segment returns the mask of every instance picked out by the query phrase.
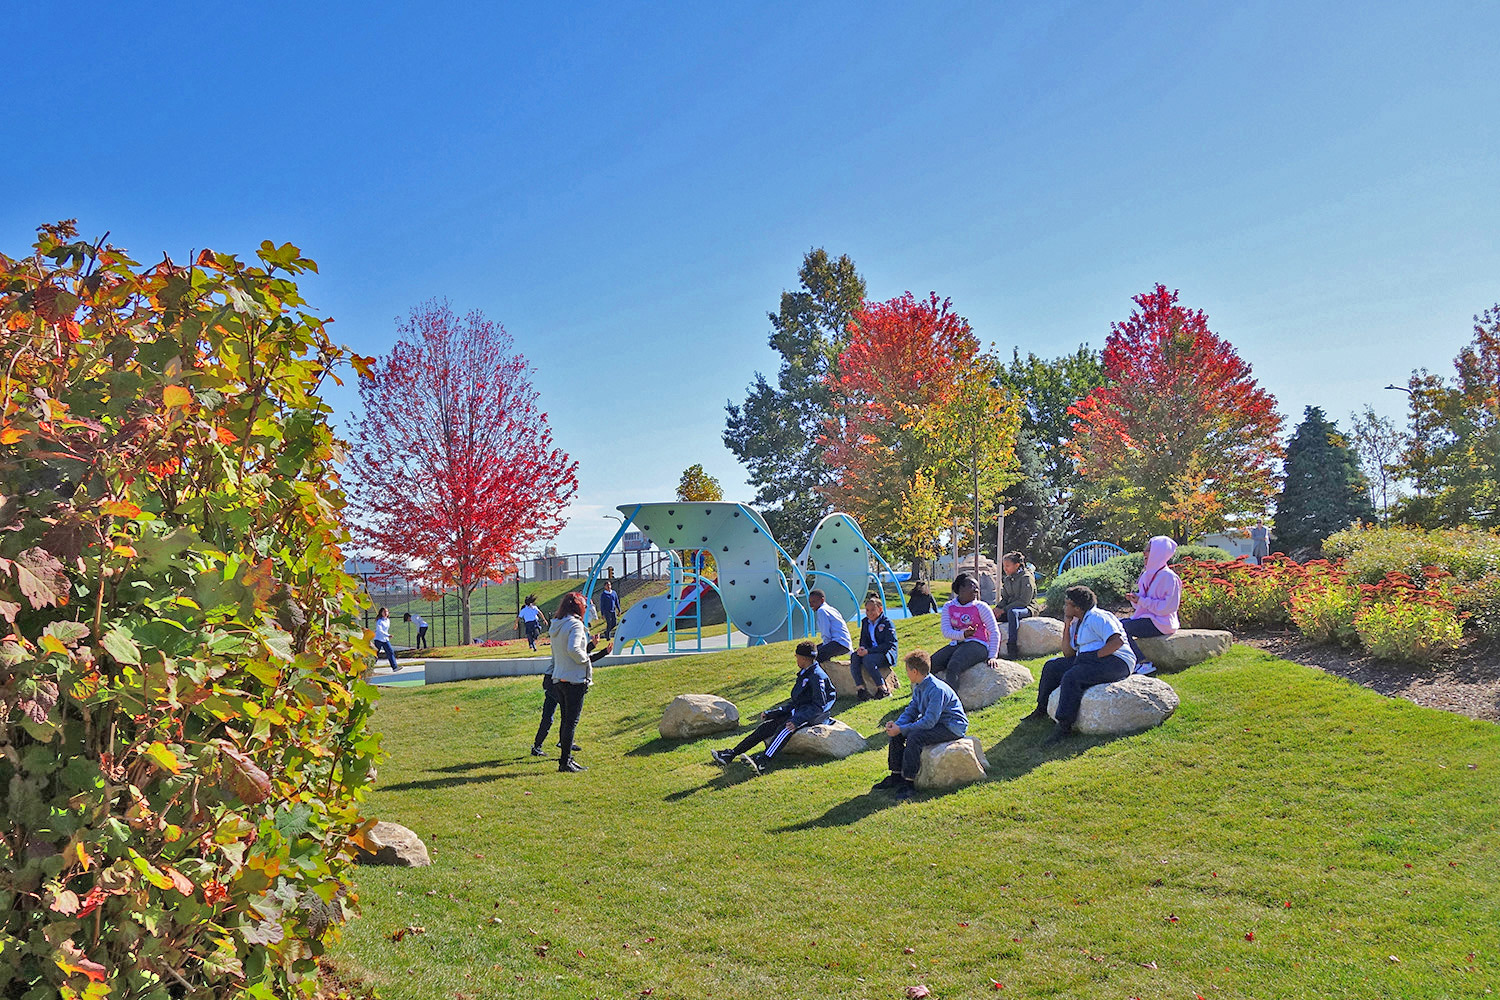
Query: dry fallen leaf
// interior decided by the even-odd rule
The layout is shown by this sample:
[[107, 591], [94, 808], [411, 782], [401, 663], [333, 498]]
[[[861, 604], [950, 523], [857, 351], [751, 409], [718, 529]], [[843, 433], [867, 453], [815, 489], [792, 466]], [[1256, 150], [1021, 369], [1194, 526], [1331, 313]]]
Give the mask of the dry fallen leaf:
[[1158, 970], [1157, 962], [1151, 961], [1144, 963], [1140, 963], [1142, 968], [1150, 970]]
[[1255, 941], [1255, 936], [1253, 931], [1249, 931], [1244, 935], [1245, 941]]
[[926, 986], [922, 985], [909, 986], [906, 990], [906, 997], [910, 1000], [921, 1000], [930, 996], [930, 991]]
[[911, 947], [904, 947], [903, 950], [903, 954], [914, 954], [915, 949]]

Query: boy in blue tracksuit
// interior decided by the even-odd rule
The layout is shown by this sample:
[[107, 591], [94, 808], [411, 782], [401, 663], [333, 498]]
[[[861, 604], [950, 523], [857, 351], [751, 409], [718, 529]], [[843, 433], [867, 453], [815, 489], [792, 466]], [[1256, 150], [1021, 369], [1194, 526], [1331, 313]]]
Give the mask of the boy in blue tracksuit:
[[913, 794], [914, 782], [920, 767], [922, 750], [928, 746], [960, 739], [967, 731], [967, 716], [957, 695], [947, 684], [931, 676], [931, 663], [927, 652], [917, 650], [905, 658], [907, 673], [912, 686], [911, 701], [896, 720], [884, 724], [889, 737], [888, 764], [891, 774], [873, 787], [878, 790], [890, 789], [903, 798]]
[[836, 690], [831, 680], [817, 661], [818, 646], [809, 642], [798, 643], [795, 652], [798, 670], [788, 702], [763, 712], [759, 726], [734, 747], [710, 752], [714, 763], [725, 766], [759, 742], [766, 741], [766, 751], [746, 760], [758, 771], [766, 765], [790, 735], [797, 730], [828, 721], [836, 698]]
[[864, 679], [868, 675], [876, 700], [889, 696], [881, 671], [882, 667], [894, 668], [897, 661], [897, 638], [894, 625], [884, 611], [883, 601], [872, 594], [865, 602], [865, 616], [861, 619], [859, 645], [851, 655], [850, 670], [856, 689], [856, 698], [862, 702], [872, 697]]

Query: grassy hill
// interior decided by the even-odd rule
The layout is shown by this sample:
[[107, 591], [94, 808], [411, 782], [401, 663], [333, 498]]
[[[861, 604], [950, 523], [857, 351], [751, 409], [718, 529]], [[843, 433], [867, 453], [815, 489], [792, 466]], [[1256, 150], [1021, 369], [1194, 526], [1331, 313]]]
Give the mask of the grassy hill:
[[[784, 697], [794, 669], [787, 644], [599, 671], [578, 732], [587, 773], [558, 775], [554, 760], [527, 757], [542, 696], [535, 677], [386, 692], [377, 719], [388, 752], [369, 811], [417, 830], [435, 854], [430, 869], [362, 869], [357, 887], [363, 911], [334, 953], [337, 967], [389, 997], [894, 998], [921, 982], [937, 997], [1466, 997], [1500, 989], [1500, 728], [1413, 706], [1244, 647], [1171, 678], [1183, 705], [1164, 727], [1119, 739], [1080, 738], [1043, 750], [1046, 726], [1017, 723], [1034, 702], [1034, 687], [971, 718], [994, 766], [988, 782], [902, 804], [868, 790], [885, 772], [884, 735], [848, 761], [786, 765], [760, 778], [706, 764], [708, 749], [728, 741], [664, 742], [655, 731], [662, 707], [678, 692], [719, 692], [749, 714]], [[906, 702], [906, 686], [892, 701], [842, 705], [838, 716], [867, 735]], [[902, 623], [903, 649], [935, 642], [935, 617]]]

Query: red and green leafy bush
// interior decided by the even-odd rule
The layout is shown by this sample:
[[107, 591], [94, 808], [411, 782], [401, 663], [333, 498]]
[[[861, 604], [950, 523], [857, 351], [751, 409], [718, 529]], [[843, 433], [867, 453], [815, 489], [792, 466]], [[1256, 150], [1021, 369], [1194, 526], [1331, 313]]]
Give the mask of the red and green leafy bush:
[[[1361, 606], [1354, 619], [1354, 628], [1362, 646], [1376, 657], [1418, 663], [1430, 663], [1457, 649], [1462, 639], [1461, 624], [1452, 604], [1436, 587], [1418, 588], [1406, 574], [1390, 573], [1377, 584], [1360, 584]], [[1439, 570], [1428, 570], [1425, 580], [1431, 585], [1447, 575]]]
[[329, 341], [323, 320], [305, 312], [293, 276], [316, 267], [293, 246], [261, 245], [259, 267], [207, 250], [186, 267], [165, 260], [144, 270], [114, 247], [79, 241], [70, 222], [43, 228], [32, 256], [0, 259], [0, 708], [0, 993], [10, 997], [310, 996], [316, 957], [348, 905], [349, 852], [364, 823], [356, 810], [379, 747], [367, 728], [374, 691], [359, 680], [368, 644], [357, 618], [357, 583], [343, 571], [336, 442], [319, 391], [340, 364], [366, 365]]
[[1464, 617], [1464, 626], [1477, 635], [1489, 639], [1500, 639], [1500, 573], [1492, 573], [1471, 582], [1454, 585], [1453, 598], [1456, 610]]
[[1267, 557], [1264, 566], [1242, 561], [1210, 561], [1188, 560], [1175, 566], [1183, 581], [1183, 597], [1179, 614], [1185, 627], [1233, 629], [1286, 624], [1289, 620], [1289, 600], [1292, 592], [1308, 574], [1307, 570], [1284, 556]]
[[1406, 526], [1379, 527], [1368, 525], [1356, 525], [1327, 537], [1323, 544], [1323, 553], [1327, 558], [1341, 560], [1346, 571], [1357, 581], [1374, 585], [1390, 573], [1403, 573], [1412, 578], [1420, 578], [1426, 568], [1439, 567], [1460, 581], [1472, 581], [1489, 574], [1500, 573], [1500, 534], [1477, 528], [1438, 529], [1429, 530]]

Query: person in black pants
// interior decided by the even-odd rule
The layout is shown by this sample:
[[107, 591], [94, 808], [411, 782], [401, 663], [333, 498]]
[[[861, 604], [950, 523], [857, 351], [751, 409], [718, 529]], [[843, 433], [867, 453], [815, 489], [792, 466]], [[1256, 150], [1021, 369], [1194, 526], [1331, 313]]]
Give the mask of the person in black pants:
[[747, 760], [758, 774], [794, 731], [828, 721], [837, 695], [834, 685], [817, 660], [818, 647], [810, 642], [801, 642], [795, 649], [798, 670], [788, 702], [763, 712], [758, 726], [735, 747], [711, 751], [712, 762], [724, 767], [758, 743], [766, 742], [765, 752]]
[[1037, 708], [1022, 721], [1045, 719], [1049, 699], [1054, 690], [1060, 691], [1055, 730], [1044, 742], [1044, 746], [1058, 742], [1067, 736], [1078, 716], [1084, 691], [1091, 686], [1123, 680], [1130, 676], [1135, 664], [1123, 626], [1114, 615], [1097, 607], [1097, 598], [1089, 587], [1078, 586], [1067, 588], [1064, 605], [1064, 654], [1045, 663], [1039, 683]]

